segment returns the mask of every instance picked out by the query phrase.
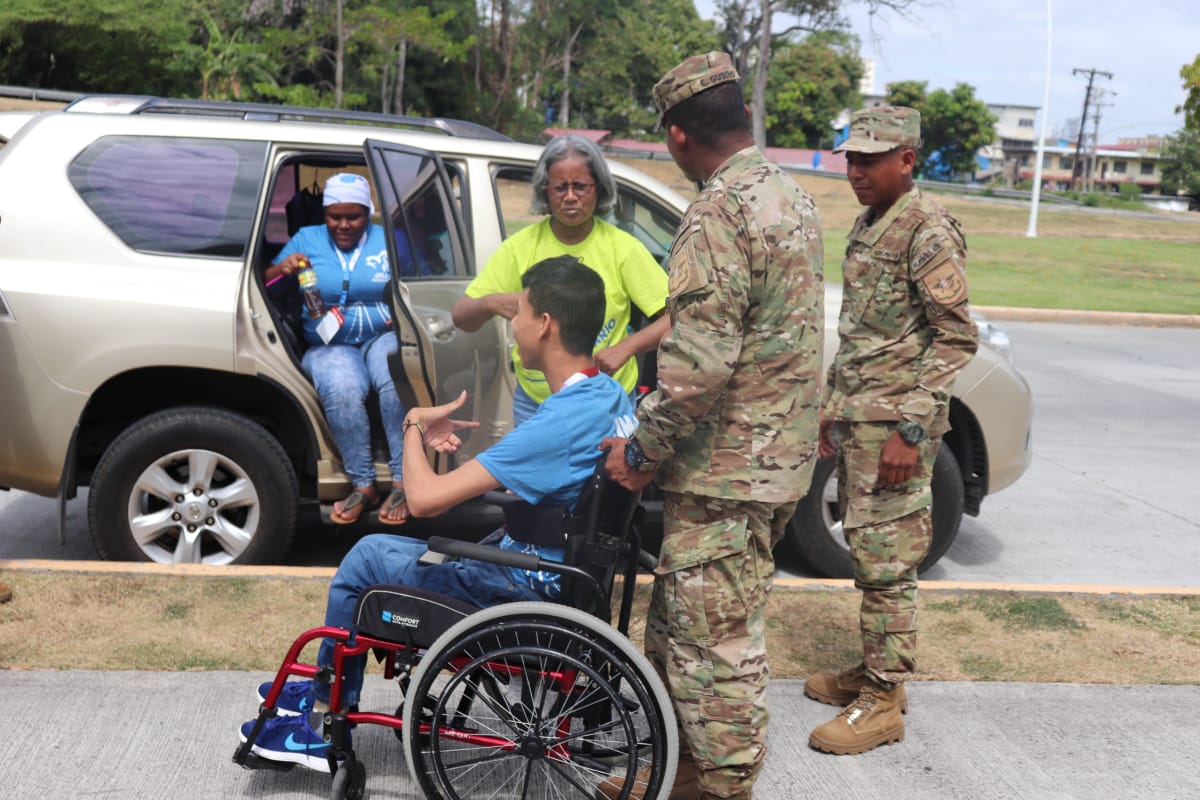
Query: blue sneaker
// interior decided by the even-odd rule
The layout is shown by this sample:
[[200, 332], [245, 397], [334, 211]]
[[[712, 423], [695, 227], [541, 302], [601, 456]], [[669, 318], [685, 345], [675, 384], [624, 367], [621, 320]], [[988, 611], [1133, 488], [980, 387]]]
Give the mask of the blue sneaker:
[[[279, 715], [288, 716], [306, 715], [313, 710], [314, 697], [311, 691], [311, 681], [285, 682], [276, 701], [276, 710]], [[258, 696], [260, 703], [264, 703], [274, 682], [270, 681], [261, 684], [258, 688]]]
[[[327, 756], [330, 745], [323, 740], [322, 735], [313, 730], [305, 716], [278, 716], [267, 720], [250, 751], [261, 758], [274, 761], [298, 764], [313, 770], [325, 773], [330, 772]], [[241, 741], [246, 742], [255, 722], [249, 721], [241, 725], [240, 734]]]

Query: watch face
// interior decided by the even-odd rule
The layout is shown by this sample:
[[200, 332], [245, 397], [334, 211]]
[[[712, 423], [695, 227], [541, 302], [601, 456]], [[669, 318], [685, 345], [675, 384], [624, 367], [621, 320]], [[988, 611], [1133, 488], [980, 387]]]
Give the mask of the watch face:
[[637, 469], [645, 459], [636, 439], [631, 439], [626, 443], [625, 452], [625, 459], [627, 464], [630, 468]]

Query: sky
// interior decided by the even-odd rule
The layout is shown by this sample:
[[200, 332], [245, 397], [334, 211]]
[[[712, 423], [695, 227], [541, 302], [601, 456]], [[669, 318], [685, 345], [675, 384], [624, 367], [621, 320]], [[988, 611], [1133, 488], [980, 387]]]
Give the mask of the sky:
[[[1109, 91], [1102, 99], [1099, 143], [1114, 144], [1122, 137], [1170, 134], [1182, 127], [1182, 117], [1173, 110], [1185, 100], [1179, 70], [1200, 55], [1200, 2], [1194, 0], [964, 0], [919, 0], [910, 20], [891, 13], [870, 18], [861, 2], [847, 5], [854, 31], [862, 41], [862, 56], [876, 59], [875, 91], [883, 94], [887, 83], [907, 79], [928, 81], [928, 89], [950, 89], [960, 81], [975, 86], [975, 96], [988, 104], [1042, 105], [1046, 73], [1046, 14], [1051, 4], [1051, 76], [1047, 136], [1070, 127], [1076, 134], [1087, 85], [1087, 75], [1072, 75], [1072, 69], [1095, 69], [1114, 74], [1111, 80], [1097, 75], [1094, 86]], [[712, 0], [695, 0], [701, 17], [712, 18]]]

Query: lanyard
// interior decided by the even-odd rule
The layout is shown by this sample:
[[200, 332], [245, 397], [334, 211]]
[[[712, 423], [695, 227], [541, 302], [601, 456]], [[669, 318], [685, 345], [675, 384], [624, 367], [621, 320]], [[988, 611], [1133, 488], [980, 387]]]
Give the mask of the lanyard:
[[585, 370], [575, 373], [566, 379], [563, 384], [564, 389], [588, 378], [594, 377], [599, 374], [599, 369], [594, 366]]
[[335, 245], [334, 249], [341, 264], [343, 278], [340, 297], [338, 305], [344, 308], [348, 298], [348, 291], [350, 284], [350, 278], [363, 249], [367, 236], [365, 231], [358, 244], [348, 259], [341, 249]]

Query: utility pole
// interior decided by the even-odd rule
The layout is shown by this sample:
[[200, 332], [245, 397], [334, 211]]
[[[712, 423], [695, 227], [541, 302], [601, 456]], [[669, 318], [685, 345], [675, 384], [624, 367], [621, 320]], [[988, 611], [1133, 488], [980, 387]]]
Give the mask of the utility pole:
[[1072, 185], [1078, 189], [1080, 182], [1080, 178], [1083, 174], [1080, 156], [1084, 137], [1084, 129], [1088, 116], [1088, 111], [1091, 100], [1093, 85], [1096, 75], [1102, 75], [1111, 80], [1113, 77], [1113, 73], [1095, 68], [1073, 68], [1072, 75], [1083, 74], [1088, 74], [1088, 83], [1084, 101], [1072, 172]]
[[1086, 191], [1091, 193], [1094, 189], [1095, 177], [1098, 164], [1098, 134], [1103, 108], [1114, 104], [1101, 102], [1106, 95], [1117, 95], [1114, 91], [1097, 88], [1096, 93], [1095, 110], [1093, 114], [1093, 130], [1090, 145], [1088, 165], [1086, 176]]

